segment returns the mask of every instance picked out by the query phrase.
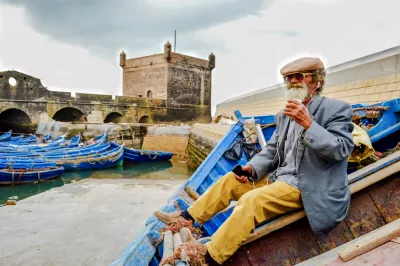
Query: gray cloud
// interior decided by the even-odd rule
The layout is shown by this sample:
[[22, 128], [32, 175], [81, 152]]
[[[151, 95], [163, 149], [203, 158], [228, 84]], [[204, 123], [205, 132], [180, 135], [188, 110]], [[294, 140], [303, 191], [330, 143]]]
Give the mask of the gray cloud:
[[172, 41], [174, 28], [178, 31], [178, 42], [180, 50], [190, 49], [200, 53], [211, 50], [214, 45], [218, 48], [224, 47], [220, 42], [214, 43], [210, 40], [206, 41], [193, 37], [196, 32], [249, 15], [259, 15], [259, 11], [269, 6], [273, 0], [230, 0], [209, 2], [199, 1], [199, 4], [183, 5], [177, 3], [161, 6], [153, 1], [145, 0], [29, 0], [0, 0], [0, 2], [24, 8], [27, 20], [33, 29], [54, 39], [64, 43], [81, 45], [99, 56], [114, 60], [121, 49], [125, 49], [132, 52], [128, 55], [139, 55], [145, 53], [160, 53], [160, 42], [168, 39]]

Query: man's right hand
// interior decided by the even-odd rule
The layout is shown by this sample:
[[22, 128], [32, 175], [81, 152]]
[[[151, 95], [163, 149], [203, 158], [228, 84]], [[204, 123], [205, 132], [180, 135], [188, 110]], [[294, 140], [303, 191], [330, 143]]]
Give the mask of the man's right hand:
[[[233, 173], [235, 177], [239, 182], [243, 183], [247, 183], [248, 181], [248, 177], [246, 176], [239, 176], [234, 173]], [[244, 165], [246, 166], [242, 166], [242, 170], [249, 173], [251, 176], [252, 174], [252, 167], [249, 165]]]

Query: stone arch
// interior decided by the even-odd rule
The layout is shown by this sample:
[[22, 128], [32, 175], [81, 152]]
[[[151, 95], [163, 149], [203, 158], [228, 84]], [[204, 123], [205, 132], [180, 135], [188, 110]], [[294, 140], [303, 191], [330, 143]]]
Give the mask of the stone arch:
[[56, 112], [53, 116], [52, 119], [60, 122], [87, 122], [87, 118], [85, 114], [80, 110], [76, 108], [72, 107], [64, 107]]
[[148, 116], [147, 115], [143, 115], [139, 120], [139, 123], [144, 123], [151, 124], [153, 123], [152, 119]]
[[16, 133], [32, 133], [32, 128], [30, 128], [32, 125], [32, 121], [28, 114], [24, 111], [16, 108], [12, 108], [4, 110], [0, 114], [0, 130], [1, 132], [5, 132], [9, 130], [11, 130]]
[[123, 115], [121, 113], [117, 112], [112, 112], [108, 114], [104, 120], [104, 123], [111, 123], [109, 122], [116, 123], [121, 123], [123, 118]]

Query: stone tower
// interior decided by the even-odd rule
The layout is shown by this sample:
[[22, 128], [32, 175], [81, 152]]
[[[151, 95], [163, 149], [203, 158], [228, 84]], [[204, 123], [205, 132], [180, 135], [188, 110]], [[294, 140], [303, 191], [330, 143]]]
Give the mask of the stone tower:
[[208, 60], [201, 59], [177, 53], [172, 52], [172, 45], [167, 41], [164, 46], [164, 53], [143, 57], [127, 59], [125, 53], [121, 51], [120, 58], [120, 65], [123, 70], [123, 96], [140, 97], [150, 99], [161, 99], [166, 101], [167, 106], [196, 105], [206, 108], [210, 108], [211, 102], [211, 89], [212, 71], [215, 66], [215, 55], [210, 53]]

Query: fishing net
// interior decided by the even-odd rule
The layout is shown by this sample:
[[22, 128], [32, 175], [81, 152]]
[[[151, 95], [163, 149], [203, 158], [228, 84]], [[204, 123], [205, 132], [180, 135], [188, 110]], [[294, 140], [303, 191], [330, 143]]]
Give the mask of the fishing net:
[[197, 242], [189, 242], [182, 244], [174, 253], [174, 258], [179, 260], [179, 259], [188, 263], [189, 265], [194, 266], [206, 266], [208, 265], [205, 260], [206, 250], [206, 248], [201, 244]]
[[202, 233], [201, 230], [195, 227], [194, 228], [193, 221], [184, 219], [185, 218], [181, 217], [177, 219], [177, 222], [173, 223], [170, 225], [162, 229], [162, 232], [165, 232], [169, 230], [173, 232], [171, 233], [175, 233], [180, 232], [181, 228], [185, 228], [184, 227], [190, 230], [190, 231], [196, 239], [200, 237]]

